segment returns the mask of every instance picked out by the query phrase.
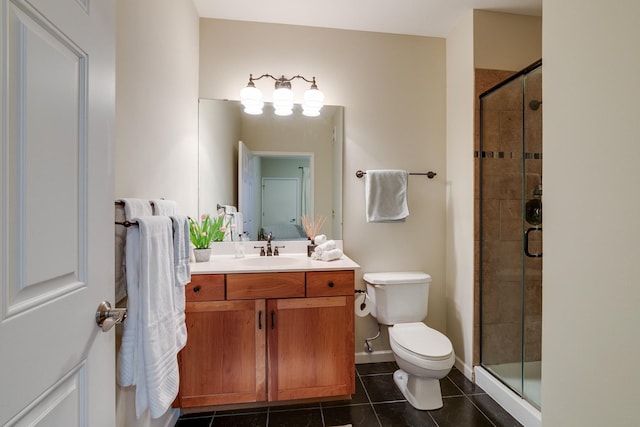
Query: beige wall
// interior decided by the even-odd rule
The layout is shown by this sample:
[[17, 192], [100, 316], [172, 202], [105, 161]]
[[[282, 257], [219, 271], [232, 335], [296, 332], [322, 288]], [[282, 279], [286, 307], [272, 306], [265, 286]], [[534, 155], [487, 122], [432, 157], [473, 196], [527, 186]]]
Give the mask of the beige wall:
[[541, 17], [518, 15], [476, 10], [474, 10], [474, 60], [475, 68], [518, 71], [541, 58], [542, 46], [542, 21]]
[[[118, 0], [116, 4], [117, 11], [116, 72], [116, 139], [114, 152], [116, 197], [163, 198], [177, 200], [180, 212], [192, 215], [197, 212], [198, 46], [198, 32], [199, 18], [191, 1], [159, 0]], [[145, 427], [174, 425], [178, 412], [171, 409], [161, 418], [152, 420], [147, 411], [139, 420], [135, 417], [133, 389], [117, 389], [117, 426]]]
[[[344, 190], [344, 244], [346, 253], [362, 266], [361, 272], [392, 270], [424, 270], [433, 276], [427, 322], [440, 331], [446, 330], [445, 273], [445, 216], [444, 211], [446, 166], [445, 159], [445, 39], [267, 24], [247, 23], [206, 19], [201, 21], [200, 62], [200, 97], [238, 99], [240, 89], [247, 83], [249, 73], [317, 76], [319, 88], [326, 94], [326, 104], [343, 105], [345, 109]], [[421, 172], [432, 170], [439, 174], [431, 181], [423, 176], [411, 176], [409, 188], [409, 207], [411, 215], [404, 224], [369, 224], [365, 222], [364, 203], [364, 180], [355, 178], [355, 170], [397, 168]], [[363, 338], [376, 332], [376, 323], [369, 317], [356, 322], [356, 352], [363, 351]], [[269, 101], [273, 83], [259, 81], [259, 86]], [[374, 343], [374, 350], [389, 349], [386, 336]], [[301, 94], [307, 87], [294, 82], [293, 92]]]
[[474, 309], [473, 305], [474, 273], [473, 223], [474, 209], [473, 203], [474, 191], [473, 139], [474, 131], [474, 94], [473, 31], [474, 25], [473, 12], [469, 11], [461, 19], [446, 39], [447, 59], [447, 197], [446, 205], [447, 215], [446, 257], [447, 306], [447, 334], [456, 348], [457, 367], [470, 377], [472, 364]]
[[638, 424], [638, 383], [640, 379], [640, 342], [638, 329], [640, 322], [639, 250], [640, 232], [637, 226], [640, 203], [638, 197], [640, 146], [640, 86], [637, 82], [640, 75], [640, 59], [638, 55], [640, 3], [636, 0], [618, 0], [613, 8], [608, 0], [564, 1], [544, 0], [543, 19], [544, 68], [543, 91], [544, 95], [543, 172], [545, 223], [544, 233], [543, 358], [542, 420], [544, 426], [630, 426]]
[[131, 1], [117, 0], [117, 45], [115, 179], [115, 197], [165, 198], [177, 201], [181, 213], [191, 215], [197, 214], [198, 70], [198, 32], [199, 18], [191, 1], [157, 0], [141, 0]]

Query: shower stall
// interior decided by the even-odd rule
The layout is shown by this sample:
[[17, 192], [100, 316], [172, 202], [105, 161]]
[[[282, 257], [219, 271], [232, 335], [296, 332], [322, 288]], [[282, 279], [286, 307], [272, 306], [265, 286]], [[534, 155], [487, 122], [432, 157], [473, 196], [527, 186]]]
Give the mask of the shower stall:
[[540, 412], [542, 317], [542, 229], [542, 63], [537, 62], [481, 94], [479, 99], [480, 137], [478, 156], [479, 282], [480, 368], [521, 400]]

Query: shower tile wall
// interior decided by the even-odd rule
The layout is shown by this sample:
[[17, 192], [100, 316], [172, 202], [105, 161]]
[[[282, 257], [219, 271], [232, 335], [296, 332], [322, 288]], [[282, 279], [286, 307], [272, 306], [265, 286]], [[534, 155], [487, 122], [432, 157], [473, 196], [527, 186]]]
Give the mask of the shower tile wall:
[[[480, 331], [479, 198], [479, 156], [483, 156], [483, 232], [484, 236], [483, 251], [484, 262], [483, 271], [484, 338], [484, 363], [495, 364], [520, 361], [522, 350], [522, 308], [523, 288], [521, 284], [522, 256], [522, 152], [523, 127], [522, 92], [520, 81], [513, 82], [487, 97], [484, 112], [484, 130], [483, 153], [479, 153], [479, 95], [512, 75], [511, 71], [476, 69], [476, 126], [474, 147], [475, 159], [475, 261], [475, 309], [474, 364], [480, 364]], [[525, 330], [526, 360], [540, 360], [541, 296], [541, 259], [528, 258], [525, 262], [526, 276]], [[525, 150], [527, 173], [525, 195], [528, 199], [534, 187], [541, 183], [541, 126], [531, 126], [527, 117], [526, 136], [540, 141], [538, 146], [527, 146]], [[533, 252], [541, 251], [540, 242], [532, 242], [529, 249]], [[531, 239], [536, 239], [540, 233], [531, 233]]]

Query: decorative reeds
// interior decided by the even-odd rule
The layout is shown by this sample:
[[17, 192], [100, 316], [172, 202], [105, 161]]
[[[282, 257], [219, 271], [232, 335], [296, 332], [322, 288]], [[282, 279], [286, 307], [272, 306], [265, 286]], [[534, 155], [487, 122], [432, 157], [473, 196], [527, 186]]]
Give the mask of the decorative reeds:
[[316, 236], [320, 234], [320, 231], [326, 219], [327, 218], [322, 215], [315, 221], [311, 218], [306, 215], [302, 215], [301, 218], [303, 227], [308, 238], [313, 242]]

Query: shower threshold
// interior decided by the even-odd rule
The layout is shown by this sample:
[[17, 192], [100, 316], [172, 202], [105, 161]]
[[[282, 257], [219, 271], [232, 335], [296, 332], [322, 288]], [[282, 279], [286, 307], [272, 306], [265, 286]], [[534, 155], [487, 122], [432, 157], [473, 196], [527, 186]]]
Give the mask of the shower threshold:
[[[502, 378], [506, 383], [508, 379], [514, 382], [508, 386], [496, 378], [492, 372], [481, 366], [474, 366], [475, 378], [475, 382], [511, 415], [526, 427], [541, 427], [541, 410], [520, 396], [509, 387], [513, 384], [517, 384], [516, 390], [521, 388], [520, 377], [520, 363], [512, 363], [514, 364], [492, 365], [490, 367], [493, 371], [497, 367], [506, 373], [508, 377]], [[525, 371], [534, 378], [526, 380], [533, 382], [533, 388], [537, 387], [537, 401], [540, 402], [540, 376], [534, 377], [532, 373], [537, 369], [540, 373], [541, 362], [526, 362]], [[532, 386], [528, 383], [528, 393]], [[517, 383], [515, 382], [516, 378], [515, 371], [517, 374]]]

